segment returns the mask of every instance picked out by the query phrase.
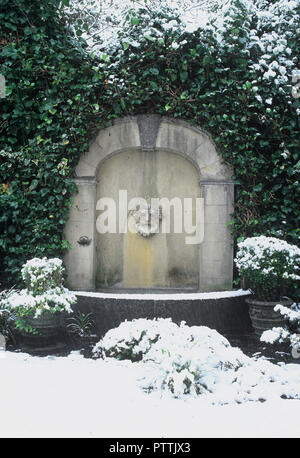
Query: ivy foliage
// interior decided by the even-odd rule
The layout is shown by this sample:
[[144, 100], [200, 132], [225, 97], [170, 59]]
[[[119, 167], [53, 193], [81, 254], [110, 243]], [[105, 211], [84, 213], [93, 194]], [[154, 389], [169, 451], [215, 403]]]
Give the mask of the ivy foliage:
[[[249, 46], [251, 33], [257, 26], [257, 16], [249, 14], [243, 2], [234, 0], [221, 34], [215, 25], [190, 32], [185, 30], [178, 14], [167, 8], [151, 10], [147, 7], [129, 10], [116, 40], [92, 53], [77, 29], [75, 38], [66, 24], [64, 9], [68, 2], [37, 0], [2, 0], [0, 8], [0, 72], [6, 77], [7, 97], [1, 100], [0, 143], [0, 230], [0, 253], [7, 280], [15, 282], [21, 266], [27, 259], [38, 256], [61, 256], [68, 245], [62, 236], [72, 196], [76, 190], [71, 179], [80, 156], [88, 147], [88, 142], [95, 130], [108, 124], [115, 118], [142, 113], [155, 113], [174, 118], [180, 118], [200, 126], [211, 134], [223, 159], [233, 166], [236, 191], [232, 230], [235, 239], [261, 234], [278, 236], [296, 244], [299, 234], [299, 176], [300, 164], [299, 99], [292, 97], [291, 75], [279, 85], [273, 78], [263, 77], [258, 64], [264, 54], [259, 46]], [[289, 33], [289, 60], [299, 67], [300, 30], [287, 22]], [[272, 32], [272, 19], [265, 23], [265, 30]], [[295, 2], [294, 15], [300, 16], [299, 2]]]
[[0, 133], [0, 223], [1, 232], [0, 243], [1, 269], [11, 283], [19, 279], [21, 265], [29, 259], [42, 256], [59, 257], [68, 246], [63, 234], [72, 196], [76, 190], [71, 178], [79, 157], [88, 147], [88, 137], [97, 123], [96, 102], [100, 99], [103, 76], [98, 70], [95, 59], [91, 59], [86, 51], [84, 41], [72, 39], [65, 26], [61, 12], [62, 6], [58, 0], [34, 0], [30, 2], [23, 0], [2, 0], [0, 8], [0, 72], [6, 78], [6, 98], [0, 100], [1, 108]]

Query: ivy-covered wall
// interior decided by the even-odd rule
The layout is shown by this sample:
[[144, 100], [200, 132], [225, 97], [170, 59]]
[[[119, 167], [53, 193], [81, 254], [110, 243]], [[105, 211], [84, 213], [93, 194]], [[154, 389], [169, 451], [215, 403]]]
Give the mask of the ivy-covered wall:
[[[153, 11], [146, 8], [129, 12], [117, 40], [96, 53], [91, 53], [83, 39], [73, 37], [64, 20], [63, 2], [43, 0], [2, 0], [0, 7], [0, 73], [6, 77], [6, 98], [0, 100], [0, 250], [2, 282], [16, 283], [19, 278], [20, 265], [33, 256], [61, 256], [69, 247], [62, 234], [75, 186], [71, 179], [80, 155], [87, 150], [89, 141], [95, 131], [115, 118], [138, 113], [155, 113], [186, 120], [210, 132], [223, 158], [234, 167], [236, 190], [235, 212], [232, 218], [232, 228], [235, 239], [256, 234], [273, 234], [296, 244], [299, 236], [299, 182], [300, 158], [299, 99], [292, 96], [292, 77], [288, 67], [299, 67], [300, 34], [295, 22], [288, 19], [280, 25], [283, 37], [289, 37], [288, 44], [275, 52], [276, 42], [267, 55], [263, 42], [264, 33], [272, 33], [272, 20], [259, 22], [257, 14], [250, 15], [242, 2], [235, 0], [221, 31], [212, 26], [191, 32], [185, 31], [178, 16], [168, 9]], [[299, 1], [292, 13], [299, 17], [300, 10]], [[254, 29], [257, 33], [257, 46], [253, 38]]]
[[99, 99], [104, 78], [93, 67], [94, 63], [81, 47], [82, 43], [70, 39], [58, 10], [59, 1], [36, 0], [29, 2], [25, 0], [8, 1], [2, 0], [0, 7], [0, 71], [6, 78], [7, 97], [0, 100], [1, 113], [0, 130], [0, 182], [2, 186], [0, 190], [0, 245], [1, 269], [7, 281], [14, 283], [19, 279], [20, 266], [27, 260], [35, 256], [60, 256], [67, 245], [63, 238], [63, 230], [68, 213], [71, 197], [75, 190], [71, 177], [75, 166], [81, 153], [87, 149], [89, 135], [94, 125], [98, 124], [93, 106]]

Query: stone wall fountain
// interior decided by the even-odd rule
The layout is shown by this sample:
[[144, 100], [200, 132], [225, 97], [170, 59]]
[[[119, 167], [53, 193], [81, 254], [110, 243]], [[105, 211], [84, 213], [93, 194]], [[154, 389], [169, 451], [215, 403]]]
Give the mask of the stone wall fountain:
[[[68, 286], [78, 292], [78, 304], [82, 309], [94, 312], [102, 332], [126, 319], [137, 317], [169, 316], [178, 321], [184, 320], [191, 324], [205, 324], [223, 331], [233, 329], [250, 327], [243, 295], [232, 293], [233, 248], [228, 224], [233, 210], [234, 192], [231, 167], [223, 163], [210, 136], [200, 128], [191, 126], [183, 121], [173, 120], [155, 115], [142, 115], [117, 120], [110, 126], [101, 130], [90, 144], [89, 151], [80, 159], [74, 179], [79, 191], [75, 197], [65, 231], [67, 239], [73, 247], [65, 257], [68, 276]], [[185, 221], [188, 214], [198, 231], [199, 243], [186, 243], [194, 236], [186, 230]], [[115, 220], [110, 218], [105, 205], [114, 202]], [[132, 200], [142, 197], [144, 204], [131, 208]], [[101, 233], [99, 229], [106, 218], [107, 233]], [[162, 203], [156, 209], [152, 202], [153, 197]], [[166, 202], [171, 204], [167, 222]], [[215, 291], [227, 291], [222, 295], [215, 295]], [[201, 210], [201, 218], [196, 217]], [[168, 227], [168, 231], [161, 230]]]

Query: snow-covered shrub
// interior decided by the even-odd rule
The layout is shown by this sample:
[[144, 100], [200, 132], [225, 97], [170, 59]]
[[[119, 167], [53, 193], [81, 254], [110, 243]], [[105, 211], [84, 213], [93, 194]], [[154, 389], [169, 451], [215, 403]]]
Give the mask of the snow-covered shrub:
[[159, 319], [155, 320], [143, 319], [137, 319], [130, 322], [126, 321], [120, 324], [118, 328], [110, 329], [105, 335], [95, 346], [93, 352], [96, 357], [111, 357], [119, 359], [129, 359], [133, 361], [141, 360], [145, 354], [149, 351], [152, 345], [163, 335], [173, 335], [177, 328], [176, 324], [172, 323], [171, 319]]
[[8, 306], [7, 302], [9, 297], [14, 293], [14, 292], [14, 289], [6, 290], [0, 292], [0, 334], [1, 334], [6, 338], [4, 339], [13, 338], [13, 329], [14, 319], [15, 319], [14, 315]]
[[201, 396], [213, 404], [241, 403], [251, 401], [263, 401], [273, 396], [300, 399], [300, 381], [298, 377], [296, 382], [292, 380], [286, 370], [265, 360], [255, 360], [245, 355], [237, 348], [232, 348], [228, 340], [216, 331], [204, 326], [197, 326], [189, 327], [183, 321], [179, 327], [169, 319], [146, 320], [141, 319], [123, 323], [119, 327], [109, 331], [95, 347], [95, 354], [111, 362], [110, 358], [122, 359], [129, 358], [128, 367], [137, 369], [137, 384], [147, 393], [154, 391], [180, 399]]
[[[211, 380], [206, 368], [220, 368], [225, 372], [229, 369], [239, 369], [243, 355], [239, 350], [228, 351], [230, 344], [225, 338], [215, 331], [205, 327], [187, 327], [183, 321], [179, 327], [169, 319], [158, 319], [154, 320], [144, 319], [138, 319], [130, 322], [125, 321], [117, 328], [108, 331], [104, 337], [94, 348], [94, 355], [102, 358], [111, 357], [118, 359], [129, 359], [134, 362], [142, 361], [154, 369], [154, 380], [150, 377], [144, 384], [145, 390], [161, 389], [170, 391], [176, 398], [189, 393], [195, 395], [208, 391], [207, 386]], [[220, 353], [215, 353], [217, 348]]]
[[46, 312], [51, 314], [63, 312], [72, 313], [71, 305], [76, 302], [76, 296], [63, 286], [63, 270], [62, 261], [56, 258], [50, 259], [45, 258], [41, 259], [35, 258], [26, 263], [22, 269], [22, 276], [27, 288], [20, 291], [15, 291], [7, 297], [5, 301], [6, 307], [15, 313], [16, 317], [15, 323], [17, 328], [24, 329], [29, 332], [35, 331], [27, 322], [26, 317], [32, 317], [37, 318]]
[[240, 275], [246, 278], [249, 286], [257, 299], [266, 300], [277, 300], [293, 286], [293, 283], [300, 280], [299, 272], [300, 256], [300, 250], [297, 246], [288, 244], [286, 241], [271, 237], [260, 236], [246, 239], [238, 244], [238, 249], [235, 261], [237, 267]]
[[34, 258], [28, 261], [23, 267], [21, 271], [23, 280], [26, 286], [27, 290], [35, 294], [43, 293], [46, 290], [50, 288], [61, 286], [63, 279], [63, 272], [62, 261], [57, 258], [48, 259], [45, 257], [41, 259], [39, 258]]
[[292, 348], [300, 348], [300, 305], [295, 303], [289, 308], [279, 304], [275, 306], [274, 310], [278, 312], [283, 315], [286, 320], [286, 327], [275, 327], [271, 329], [264, 332], [263, 333], [260, 339], [262, 342], [271, 343], [269, 344], [278, 343], [289, 343]]
[[232, 349], [228, 341], [216, 331], [203, 326], [199, 327], [195, 326], [191, 327], [186, 326], [183, 321], [172, 335], [163, 334], [144, 356], [143, 360], [147, 365], [153, 369], [153, 373], [150, 377], [146, 377], [142, 385], [147, 390], [167, 390], [171, 392], [173, 396], [178, 398], [184, 395], [196, 395], [213, 392], [211, 386], [215, 384], [221, 375], [223, 380], [228, 377], [228, 371], [235, 371], [242, 366], [244, 356], [240, 350], [236, 349]]

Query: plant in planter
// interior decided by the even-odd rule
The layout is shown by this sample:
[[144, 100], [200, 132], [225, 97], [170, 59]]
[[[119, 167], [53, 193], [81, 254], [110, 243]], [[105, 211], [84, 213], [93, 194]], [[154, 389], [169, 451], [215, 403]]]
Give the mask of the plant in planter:
[[14, 289], [12, 288], [9, 290], [5, 290], [0, 293], [0, 334], [5, 338], [6, 342], [11, 342], [15, 345], [14, 331], [13, 333], [14, 327], [15, 316], [7, 305], [7, 301], [10, 296], [14, 293]]
[[78, 335], [80, 337], [87, 337], [91, 336], [94, 323], [92, 319], [92, 313], [88, 313], [86, 314], [82, 312], [78, 311], [77, 311], [73, 317], [69, 319], [69, 324], [68, 322], [67, 328], [69, 329], [70, 333]]
[[93, 333], [95, 326], [94, 320], [92, 318], [92, 313], [84, 313], [79, 310], [77, 310], [72, 317], [68, 319], [67, 329], [69, 333], [70, 333], [74, 340], [80, 343], [86, 343], [88, 344], [92, 343], [96, 343], [97, 339], [98, 339], [97, 335]]
[[63, 323], [64, 316], [73, 312], [71, 307], [76, 301], [76, 296], [67, 289], [63, 287], [63, 268], [61, 259], [34, 258], [23, 265], [22, 271], [22, 277], [26, 285], [26, 289], [15, 292], [8, 297], [6, 301], [7, 306], [15, 313], [15, 325], [24, 337], [29, 336], [31, 337], [26, 341], [35, 345], [47, 345], [54, 342], [59, 336]]
[[289, 308], [279, 304], [275, 306], [275, 311], [279, 312], [283, 316], [286, 321], [284, 327], [274, 327], [271, 329], [263, 332], [260, 339], [263, 342], [271, 344], [278, 343], [287, 343], [291, 346], [295, 353], [291, 353], [298, 359], [300, 356], [300, 304], [295, 303]]
[[286, 297], [289, 291], [293, 291], [294, 287], [294, 283], [300, 280], [299, 272], [300, 256], [300, 249], [296, 246], [288, 244], [287, 242], [273, 237], [260, 236], [246, 239], [238, 244], [238, 249], [235, 261], [237, 267], [240, 275], [245, 278], [248, 286], [253, 293], [253, 297], [245, 299], [249, 306], [250, 315], [255, 332], [260, 337], [262, 332], [275, 326], [283, 326], [285, 323], [284, 317], [274, 308], [278, 303], [288, 308], [294, 302]]

